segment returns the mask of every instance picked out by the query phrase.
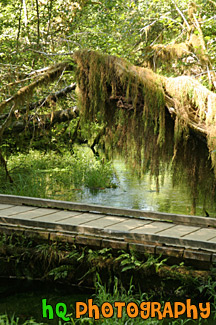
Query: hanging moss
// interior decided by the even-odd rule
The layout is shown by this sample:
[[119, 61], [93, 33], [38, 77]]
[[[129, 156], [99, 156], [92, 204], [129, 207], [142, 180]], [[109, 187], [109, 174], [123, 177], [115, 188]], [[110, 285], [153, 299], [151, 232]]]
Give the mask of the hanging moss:
[[80, 51], [75, 54], [75, 59], [78, 65], [77, 74], [77, 78], [80, 90], [80, 98], [82, 109], [81, 113], [84, 120], [88, 119], [93, 121], [96, 117], [100, 121], [106, 121], [109, 126], [117, 123], [116, 127], [118, 132], [121, 122], [119, 119], [118, 110], [112, 108], [114, 101], [118, 108], [125, 110], [127, 116], [135, 122], [130, 125], [132, 132], [136, 127], [136, 120], [142, 118], [144, 131], [150, 124], [154, 129], [160, 144], [164, 141], [164, 130], [165, 120], [164, 109], [165, 103], [163, 90], [160, 84], [160, 78], [148, 69], [141, 69], [134, 66], [122, 59], [112, 56], [104, 55], [91, 51]]
[[[174, 78], [169, 78], [156, 74], [152, 70], [135, 66], [121, 58], [102, 54], [94, 51], [81, 50], [74, 53], [73, 59], [77, 65], [76, 77], [78, 86], [77, 91], [80, 103], [81, 125], [92, 122], [102, 125], [104, 130], [100, 137], [104, 142], [107, 154], [120, 151], [134, 169], [148, 171], [158, 179], [159, 174], [163, 173], [170, 161], [174, 162], [180, 151], [183, 156], [179, 144], [183, 143], [185, 147], [192, 131], [207, 142], [213, 166], [216, 173], [216, 94], [210, 91], [193, 78], [185, 76]], [[30, 97], [32, 92], [43, 84], [48, 83], [58, 77], [63, 70], [70, 67], [71, 62], [64, 62], [48, 69], [46, 73], [30, 84], [22, 88], [8, 100], [0, 103], [0, 111], [4, 110], [8, 103], [17, 105]], [[94, 127], [89, 130], [88, 138], [95, 138]], [[190, 168], [184, 159], [185, 169]]]
[[[84, 50], [75, 53], [74, 58], [78, 66], [77, 73], [77, 77], [80, 90], [80, 99], [82, 106], [81, 112], [83, 120], [96, 120], [107, 123], [109, 137], [118, 138], [118, 144], [122, 150], [128, 141], [128, 134], [133, 133], [138, 129], [142, 131], [142, 136], [149, 133], [147, 129], [152, 128], [157, 138], [152, 144], [162, 146], [165, 141], [165, 106], [169, 106], [167, 102], [166, 93], [173, 99], [175, 113], [176, 117], [175, 122], [175, 131], [174, 140], [176, 144], [183, 135], [186, 139], [190, 128], [204, 136], [207, 136], [208, 145], [210, 150], [214, 167], [216, 167], [215, 151], [216, 143], [216, 130], [215, 126], [216, 102], [216, 95], [207, 89], [194, 79], [189, 77], [183, 76], [175, 78], [165, 78], [154, 73], [149, 69], [134, 66], [122, 59], [112, 56], [105, 55], [92, 51]], [[123, 115], [125, 120], [127, 116], [127, 125], [121, 121]], [[119, 115], [119, 109], [125, 112]], [[139, 140], [139, 147], [144, 144]], [[141, 118], [142, 122], [137, 123]]]
[[[109, 156], [116, 152], [123, 155], [132, 168], [140, 173], [148, 171], [155, 176], [159, 188], [158, 177], [169, 167], [171, 160], [175, 169], [175, 161], [179, 160], [182, 155], [181, 170], [185, 170], [188, 176], [188, 183], [190, 181], [192, 197], [198, 197], [198, 182], [204, 182], [207, 169], [205, 165], [206, 155], [198, 158], [194, 153], [195, 159], [187, 159], [188, 139], [190, 139], [191, 131], [207, 141], [213, 164], [216, 170], [215, 158], [216, 140], [215, 106], [216, 95], [203, 86], [193, 78], [185, 76], [174, 78], [168, 78], [155, 74], [151, 69], [136, 67], [120, 58], [101, 54], [97, 52], [84, 50], [75, 53], [74, 59], [77, 63], [77, 78], [79, 89], [79, 96], [81, 104], [81, 117], [84, 123], [88, 120], [96, 120], [106, 126], [103, 140], [106, 146], [106, 151]], [[214, 193], [215, 180], [212, 180], [212, 188]], [[199, 158], [203, 163], [198, 163]], [[200, 177], [194, 177], [199, 173]], [[195, 208], [191, 211], [195, 213]]]
[[23, 102], [26, 98], [31, 98], [34, 89], [46, 83], [52, 82], [54, 80], [60, 75], [62, 71], [70, 66], [69, 62], [64, 62], [60, 63], [50, 67], [46, 72], [37, 78], [37, 80], [33, 82], [28, 85], [21, 88], [12, 96], [9, 99], [5, 100], [0, 103], [0, 114], [4, 109], [9, 103], [13, 103], [17, 106]]
[[[202, 136], [207, 137], [207, 141], [212, 161], [213, 166], [216, 174], [216, 155], [215, 151], [216, 147], [216, 94], [210, 91], [193, 78], [184, 76], [174, 78], [168, 78], [164, 79], [165, 83], [166, 92], [175, 99], [175, 107], [177, 116], [176, 123], [177, 127], [176, 129], [179, 133], [179, 126], [181, 130], [185, 129], [186, 131], [190, 128]], [[176, 132], [176, 138], [180, 138], [179, 137]]]
[[191, 51], [189, 45], [185, 43], [181, 43], [175, 44], [156, 44], [151, 46], [145, 47], [144, 51], [145, 53], [145, 60], [143, 64], [155, 69], [159, 64], [164, 64], [169, 63], [169, 68], [173, 67], [172, 66], [173, 62], [177, 62], [177, 60], [182, 59], [190, 55], [191, 55]]

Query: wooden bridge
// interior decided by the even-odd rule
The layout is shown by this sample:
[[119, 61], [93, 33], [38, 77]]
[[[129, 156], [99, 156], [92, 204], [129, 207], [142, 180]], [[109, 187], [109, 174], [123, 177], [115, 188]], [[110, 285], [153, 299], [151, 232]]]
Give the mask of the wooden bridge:
[[60, 240], [73, 242], [77, 244], [96, 247], [96, 248], [109, 247], [126, 250], [133, 249], [158, 255], [168, 256], [191, 262], [195, 261], [201, 263], [211, 264], [216, 263], [216, 219], [212, 218], [149, 212], [140, 210], [130, 209], [124, 209], [94, 205], [81, 204], [69, 202], [35, 198], [5, 195], [0, 195], [0, 232], [12, 233], [13, 232], [23, 232], [27, 236], [36, 234], [41, 236], [50, 240]]

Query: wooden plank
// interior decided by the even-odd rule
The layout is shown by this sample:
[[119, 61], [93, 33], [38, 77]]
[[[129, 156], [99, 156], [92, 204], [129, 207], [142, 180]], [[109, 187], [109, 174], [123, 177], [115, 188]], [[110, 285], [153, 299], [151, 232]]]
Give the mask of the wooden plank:
[[[81, 212], [69, 211], [64, 211], [54, 210], [58, 212], [43, 214], [40, 217], [39, 215], [34, 217], [33, 219], [35, 219], [39, 221], [54, 222], [58, 222], [62, 221], [62, 222], [66, 219], [70, 218], [71, 217], [78, 216], [82, 214]], [[48, 210], [50, 209], [45, 209]], [[40, 208], [39, 210], [41, 210]]]
[[174, 237], [179, 238], [183, 236], [193, 232], [201, 228], [197, 227], [182, 225], [175, 225], [174, 227], [164, 230], [163, 229], [160, 233], [160, 235], [165, 236]]
[[[44, 208], [34, 208], [33, 206], [34, 210], [30, 210], [18, 213], [13, 215], [13, 218], [22, 219], [34, 219], [38, 218], [39, 220], [39, 217], [44, 216], [52, 215], [54, 213], [60, 211], [56, 209]], [[0, 214], [1, 216], [1, 212], [0, 210]]]
[[163, 222], [151, 222], [141, 227], [133, 229], [131, 232], [133, 233], [144, 234], [155, 234], [161, 231], [166, 229], [173, 228], [174, 226], [174, 225], [169, 223]]
[[160, 246], [156, 246], [156, 254], [161, 255], [161, 254], [163, 255], [170, 256], [178, 258], [182, 258], [183, 256], [184, 250], [183, 248], [179, 249], [181, 248], [168, 247]]
[[209, 242], [216, 243], [216, 237], [212, 238], [209, 240]]
[[82, 244], [80, 245], [90, 246], [101, 247], [101, 244], [102, 240], [98, 238], [94, 238], [82, 236], [78, 235], [77, 237], [76, 235], [75, 242], [77, 244]]
[[183, 256], [184, 259], [198, 260], [206, 262], [210, 262], [211, 260], [211, 254], [207, 252], [203, 252], [195, 251], [185, 250]]
[[3, 209], [9, 208], [14, 206], [13, 205], [7, 204], [0, 204], [0, 210]]
[[140, 252], [141, 253], [145, 253], [143, 254], [148, 253], [155, 254], [156, 246], [154, 245], [143, 244], [133, 243], [129, 243], [129, 250], [134, 251]]
[[31, 211], [29, 210], [33, 210], [37, 209], [35, 207], [21, 206], [12, 206], [12, 207], [0, 210], [0, 216], [12, 216], [20, 214], [22, 212]]
[[189, 234], [185, 236], [184, 235], [184, 239], [192, 239], [200, 241], [207, 241], [215, 237], [216, 237], [216, 229], [203, 228]]
[[213, 254], [212, 257], [212, 263], [216, 263], [216, 254]]
[[127, 251], [128, 249], [128, 243], [122, 241], [112, 240], [103, 239], [102, 242], [101, 247], [104, 248], [111, 248], [120, 250], [124, 250]]
[[127, 219], [125, 217], [121, 223], [119, 223], [112, 225], [109, 226], [109, 229], [113, 230], [126, 231], [134, 230], [134, 229], [144, 225], [153, 222], [149, 220]]
[[150, 219], [169, 220], [175, 223], [186, 224], [193, 226], [194, 225], [198, 225], [206, 227], [213, 226], [211, 227], [216, 227], [216, 218], [210, 218], [195, 216], [191, 216], [175, 214], [157, 212], [153, 212], [134, 209], [125, 209], [88, 204], [81, 204], [72, 202], [51, 200], [47, 199], [36, 198], [17, 196], [0, 194], [0, 203], [13, 204], [22, 205], [22, 204], [35, 206], [42, 207], [47, 207], [80, 211], [88, 212], [99, 212], [105, 214], [109, 214], [127, 216], [139, 218]]
[[96, 214], [88, 213], [83, 213], [76, 216], [65, 219], [61, 221], [61, 220], [57, 222], [58, 224], [73, 225], [75, 225], [74, 226], [83, 224], [89, 221], [96, 220], [97, 220], [105, 216], [105, 215]]
[[70, 235], [63, 233], [61, 233], [49, 232], [49, 237], [50, 241], [59, 241], [61, 240], [63, 242], [75, 243], [75, 235], [71, 235], [70, 233]]
[[91, 227], [102, 228], [106, 228], [106, 227], [110, 229], [111, 226], [117, 223], [121, 223], [122, 219], [122, 218], [115, 217], [113, 216], [106, 216], [98, 218], [95, 220], [89, 221], [81, 223], [82, 224]]

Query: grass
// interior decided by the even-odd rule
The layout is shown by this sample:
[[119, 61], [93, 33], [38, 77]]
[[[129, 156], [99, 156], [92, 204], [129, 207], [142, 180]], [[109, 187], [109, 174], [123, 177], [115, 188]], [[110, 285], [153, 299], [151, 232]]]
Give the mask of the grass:
[[[117, 315], [116, 308], [114, 308], [114, 315], [110, 318], [103, 318], [101, 315], [100, 319], [95, 321], [94, 318], [90, 318], [86, 314], [82, 316], [78, 319], [75, 318], [75, 310], [71, 315], [70, 313], [71, 320], [67, 322], [63, 321], [59, 318], [58, 325], [76, 325], [82, 324], [86, 325], [101, 324], [107, 325], [111, 324], [130, 325], [142, 324], [144, 323], [147, 325], [177, 325], [194, 324], [198, 325], [205, 324], [215, 324], [215, 321], [211, 320], [211, 322], [207, 319], [205, 320], [200, 318], [196, 320], [188, 319], [180, 319], [182, 318], [175, 319], [171, 319], [167, 318], [162, 320], [157, 320], [159, 319], [149, 317], [148, 319], [144, 320], [139, 316], [135, 318], [131, 318], [126, 314], [126, 307], [122, 309], [122, 317], [118, 319]], [[130, 303], [134, 303], [138, 306], [144, 301], [154, 301], [153, 297], [149, 297], [146, 293], [142, 293], [134, 294], [134, 287], [131, 281], [128, 291], [121, 286], [117, 277], [115, 277], [114, 282], [110, 287], [109, 290], [102, 283], [100, 279], [99, 275], [97, 275], [96, 288], [96, 292], [93, 296], [93, 305], [97, 305], [99, 308], [105, 302], [109, 302], [113, 307], [115, 302], [125, 302], [126, 306]], [[38, 323], [32, 319], [22, 322], [20, 322], [19, 318], [14, 317], [10, 318], [6, 315], [0, 315], [0, 325], [41, 325], [46, 324], [46, 319], [44, 323]], [[166, 302], [161, 302], [162, 310], [165, 303]]]
[[19, 318], [15, 318], [13, 315], [11, 318], [6, 315], [0, 315], [0, 325], [18, 325], [22, 324], [23, 325], [43, 325], [42, 323], [38, 323], [31, 319], [24, 322], [25, 323], [20, 323]]
[[[114, 314], [111, 319], [101, 317], [97, 322], [87, 314], [78, 319], [75, 318], [75, 302], [73, 299], [72, 309], [68, 308], [68, 312], [72, 320], [66, 323], [60, 319], [58, 323], [54, 322], [53, 325], [90, 324], [128, 324], [126, 325], [139, 324], [155, 325], [162, 324], [167, 325], [188, 324], [215, 324], [216, 315], [215, 312], [216, 296], [215, 291], [216, 286], [215, 275], [215, 270], [199, 272], [186, 267], [182, 264], [170, 267], [165, 264], [166, 260], [161, 258], [146, 254], [142, 256], [133, 252], [115, 251], [105, 248], [95, 251], [86, 247], [78, 247], [73, 244], [52, 242], [52, 243], [43, 241], [39, 243], [35, 240], [29, 239], [23, 235], [18, 238], [15, 234], [11, 235], [7, 235], [3, 234], [0, 239], [1, 258], [6, 257], [7, 261], [16, 262], [15, 270], [19, 275], [24, 277], [33, 278], [32, 274], [36, 274], [38, 278], [42, 276], [43, 280], [50, 280], [59, 281], [66, 286], [72, 283], [81, 283], [95, 288], [95, 294], [81, 301], [86, 302], [87, 299], [93, 299], [93, 303], [99, 307], [105, 302], [109, 302], [113, 307], [116, 300], [127, 304], [133, 302], [138, 306], [145, 301], [154, 302], [152, 301], [160, 302], [163, 310], [166, 301], [170, 301], [171, 305], [176, 301], [180, 301], [185, 303], [187, 299], [191, 298], [197, 307], [199, 302], [211, 301], [211, 313], [210, 318], [193, 320], [189, 319], [171, 319], [167, 316], [162, 320], [158, 320], [150, 317], [146, 320], [141, 319], [140, 315], [133, 319], [129, 318], [124, 307], [122, 318], [118, 319], [116, 313], [117, 309], [114, 307]], [[10, 319], [5, 315], [0, 316], [0, 325], [39, 324], [32, 320], [26, 321], [15, 318]], [[33, 249], [25, 254], [25, 247], [29, 247]], [[34, 313], [34, 309], [31, 314], [24, 313], [30, 317]], [[17, 316], [22, 314], [19, 309]], [[42, 319], [45, 324], [47, 319]], [[11, 248], [7, 253], [7, 247]], [[2, 269], [5, 269], [3, 262]], [[76, 297], [76, 301], [80, 300]]]
[[[134, 287], [131, 280], [130, 286], [128, 290], [125, 290], [123, 287], [119, 286], [119, 282], [118, 278], [115, 278], [113, 286], [111, 290], [107, 290], [106, 286], [102, 285], [101, 281], [98, 275], [97, 276], [98, 278], [96, 284], [96, 292], [93, 296], [93, 304], [100, 306], [105, 302], [109, 302], [113, 306], [116, 301], [121, 302], [125, 302], [126, 306], [132, 302], [138, 306], [144, 301], [154, 301], [154, 297], [149, 297], [147, 293], [142, 293], [134, 294]], [[107, 325], [112, 324], [128, 325], [141, 324], [145, 323], [147, 325], [158, 325], [162, 324], [171, 325], [183, 325], [188, 323], [193, 324], [199, 325], [200, 324], [215, 324], [215, 320], [211, 323], [210, 323], [208, 319], [204, 320], [205, 319], [200, 318], [196, 320], [188, 319], [169, 319], [169, 317], [165, 319], [161, 320], [154, 318], [149, 317], [148, 319], [144, 320], [139, 316], [135, 318], [130, 318], [126, 312], [126, 308], [123, 308], [122, 313], [122, 317], [120, 318], [117, 317], [117, 312], [115, 312], [111, 318], [101, 318], [95, 322], [92, 318], [86, 317], [85, 316], [79, 320], [72, 320], [72, 324], [95, 324], [95, 323]], [[162, 310], [165, 303], [166, 302], [161, 302]]]
[[11, 156], [8, 161], [8, 170], [14, 182], [11, 184], [6, 180], [3, 168], [0, 169], [0, 193], [35, 197], [58, 199], [71, 200], [75, 197], [77, 191], [82, 192], [84, 188], [88, 188], [91, 190], [97, 190], [116, 186], [113, 182], [113, 177], [114, 173], [111, 164], [99, 158], [95, 158], [91, 152], [91, 151], [86, 148], [75, 148], [73, 155], [69, 152], [65, 152], [62, 154], [58, 154], [55, 152], [42, 153], [38, 151], [31, 151], [27, 154], [19, 154]]

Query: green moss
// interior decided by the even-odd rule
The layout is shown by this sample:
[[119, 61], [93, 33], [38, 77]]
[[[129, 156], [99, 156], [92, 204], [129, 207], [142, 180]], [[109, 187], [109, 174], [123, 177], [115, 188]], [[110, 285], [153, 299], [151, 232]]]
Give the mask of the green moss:
[[[157, 152], [154, 146], [162, 148], [165, 143], [165, 105], [164, 92], [160, 84], [160, 78], [148, 69], [137, 68], [123, 59], [98, 53], [98, 52], [84, 50], [76, 52], [74, 56], [77, 66], [77, 78], [79, 89], [79, 100], [81, 104], [81, 120], [84, 124], [87, 120], [92, 121], [96, 119], [100, 123], [106, 124], [106, 134], [104, 138], [107, 150], [111, 151], [115, 150], [120, 151], [127, 157], [131, 156], [140, 162], [143, 158], [143, 146], [146, 146], [145, 141], [149, 141], [149, 137], [152, 129], [154, 132], [154, 140], [151, 142], [151, 152]], [[151, 156], [148, 152], [147, 156]], [[150, 146], [147, 146], [149, 151]]]
[[[77, 76], [81, 106], [81, 118], [83, 125], [88, 121], [96, 121], [105, 126], [105, 133], [101, 139], [106, 150], [108, 157], [112, 157], [116, 153], [122, 155], [131, 167], [141, 174], [150, 170], [150, 174], [155, 176], [157, 182], [159, 175], [163, 175], [167, 168], [172, 164], [175, 171], [176, 166], [175, 161], [179, 163], [178, 175], [187, 174], [191, 189], [192, 199], [197, 196], [197, 186], [204, 182], [207, 174], [206, 159], [206, 152], [200, 158], [200, 151], [194, 152], [195, 160], [190, 154], [191, 149], [188, 143], [191, 129], [197, 131], [196, 126], [200, 125], [203, 130], [207, 130], [208, 148], [210, 149], [213, 166], [216, 166], [216, 151], [215, 114], [216, 95], [209, 91], [193, 78], [184, 76], [176, 78], [166, 78], [158, 75], [149, 69], [137, 67], [122, 59], [92, 51], [80, 51], [75, 53], [74, 58], [78, 66]], [[174, 120], [166, 110], [166, 106], [171, 108], [173, 104], [176, 114]], [[193, 176], [192, 170], [199, 170], [199, 178]], [[215, 180], [211, 179], [210, 186], [214, 188]], [[167, 95], [171, 102], [171, 106], [167, 105]], [[195, 142], [195, 148], [200, 148], [200, 144]]]

